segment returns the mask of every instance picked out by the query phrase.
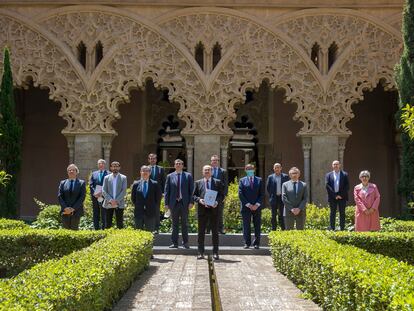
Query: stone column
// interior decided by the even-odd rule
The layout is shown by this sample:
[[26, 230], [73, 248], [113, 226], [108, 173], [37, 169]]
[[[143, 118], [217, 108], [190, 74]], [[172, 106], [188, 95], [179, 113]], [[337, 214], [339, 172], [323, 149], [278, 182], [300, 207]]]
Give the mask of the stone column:
[[313, 136], [308, 138], [311, 139], [311, 160], [310, 171], [312, 172], [311, 179], [311, 194], [312, 202], [322, 205], [326, 205], [325, 174], [331, 169], [332, 161], [338, 158], [338, 150], [339, 140], [338, 136]]
[[207, 164], [210, 164], [211, 160], [211, 156], [215, 154], [220, 155], [220, 149], [221, 145], [220, 143], [221, 139], [221, 135], [207, 134], [198, 134], [194, 136], [194, 173], [193, 175], [195, 180], [201, 178], [202, 174], [202, 167]]
[[257, 174], [265, 180], [266, 176], [265, 175], [265, 145], [261, 144], [262, 145], [258, 145], [258, 161], [259, 171], [256, 172]]
[[310, 160], [311, 162], [310, 156], [312, 145], [312, 141], [311, 137], [302, 137], [302, 147], [304, 155], [304, 171], [303, 175], [304, 180], [308, 187], [308, 201], [310, 202], [312, 201], [311, 192], [311, 184], [310, 173], [311, 165]]
[[69, 164], [74, 163], [74, 139], [75, 139], [74, 135], [65, 135], [65, 136], [67, 140], [67, 144], [69, 152]]
[[345, 168], [344, 161], [344, 154], [346, 142], [348, 137], [339, 137], [338, 144], [338, 153], [339, 157], [338, 159], [340, 162], [343, 170]]
[[75, 134], [74, 137], [74, 162], [78, 167], [80, 171], [80, 178], [88, 178], [91, 171], [96, 169], [97, 165], [97, 160], [102, 158], [102, 136], [99, 134]]
[[112, 141], [114, 137], [114, 136], [110, 135], [112, 136], [104, 136], [102, 137], [102, 141], [103, 157], [107, 164], [107, 168], [111, 167], [110, 166], [110, 153], [112, 146]]
[[220, 139], [220, 147], [221, 151], [220, 156], [221, 156], [220, 165], [223, 169], [227, 170], [228, 164], [228, 156], [229, 142], [230, 136], [221, 136]]
[[187, 136], [186, 138], [185, 136], [186, 143], [187, 161], [186, 165], [187, 169], [187, 172], [192, 173], [190, 174], [194, 175], [193, 165], [194, 147], [194, 137], [192, 136]]

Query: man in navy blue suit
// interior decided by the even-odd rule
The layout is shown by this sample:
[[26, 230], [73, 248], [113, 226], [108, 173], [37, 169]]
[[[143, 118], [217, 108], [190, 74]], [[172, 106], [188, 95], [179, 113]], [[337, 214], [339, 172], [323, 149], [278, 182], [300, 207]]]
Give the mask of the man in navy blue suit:
[[78, 230], [79, 228], [80, 219], [84, 212], [84, 208], [83, 204], [85, 199], [86, 193], [86, 185], [85, 181], [77, 178], [79, 171], [78, 167], [74, 164], [70, 164], [67, 169], [68, 178], [61, 181], [59, 187], [58, 198], [61, 208], [60, 213], [61, 213], [63, 228], [65, 229]]
[[[150, 179], [155, 180], [160, 188], [161, 193], [165, 192], [164, 191], [165, 183], [165, 172], [164, 168], [158, 165], [157, 164], [157, 155], [153, 153], [152, 153], [148, 155], [148, 160], [151, 171], [150, 174]], [[159, 231], [160, 223], [160, 203], [156, 208], [156, 220], [155, 231], [157, 232]]]
[[189, 210], [193, 205], [193, 193], [194, 185], [193, 178], [191, 174], [183, 171], [184, 162], [177, 158], [174, 163], [175, 170], [176, 171], [167, 175], [164, 194], [165, 204], [165, 208], [171, 210], [172, 224], [172, 237], [171, 235], [172, 243], [169, 248], [178, 248], [178, 240], [179, 224], [181, 223], [182, 236], [184, 248], [189, 249], [188, 240], [188, 218]]
[[272, 230], [276, 230], [277, 224], [276, 216], [278, 216], [279, 223], [282, 230], [285, 230], [284, 217], [283, 218], [284, 205], [282, 199], [282, 183], [289, 181], [289, 176], [282, 172], [282, 167], [280, 163], [275, 163], [273, 167], [274, 173], [268, 176], [266, 185], [267, 191], [269, 195], [269, 202], [271, 206], [271, 218]]
[[[228, 184], [227, 171], [220, 167], [219, 166], [220, 161], [218, 155], [214, 155], [211, 157], [211, 161], [212, 177], [219, 180], [220, 180], [223, 185], [224, 195], [223, 199], [220, 203], [219, 201], [218, 211], [219, 215], [218, 216], [219, 221], [218, 228], [220, 234], [225, 234], [224, 227], [224, 200], [227, 195], [228, 191]], [[210, 231], [210, 223], [208, 223], [207, 226], [207, 231]]]
[[243, 224], [244, 248], [246, 249], [251, 246], [251, 218], [253, 222], [255, 234], [255, 239], [253, 243], [255, 249], [258, 249], [260, 245], [261, 225], [261, 210], [263, 206], [264, 190], [264, 186], [261, 178], [256, 176], [255, 175], [255, 167], [252, 163], [245, 166], [246, 177], [240, 179], [238, 192], [241, 203], [241, 212]]
[[326, 174], [325, 180], [326, 188], [328, 195], [328, 200], [330, 207], [330, 229], [335, 230], [336, 209], [340, 210], [339, 211], [339, 215], [340, 229], [345, 231], [345, 212], [346, 204], [348, 199], [349, 183], [348, 174], [341, 169], [341, 165], [339, 161], [335, 160], [332, 164], [333, 171]]
[[155, 231], [156, 227], [156, 219], [157, 215], [156, 210], [161, 198], [161, 192], [160, 188], [158, 184], [155, 180], [150, 179], [151, 167], [149, 166], [142, 166], [140, 170], [141, 179], [133, 183], [131, 193], [131, 200], [135, 207], [134, 211], [135, 225], [135, 229], [143, 229], [151, 232]]
[[103, 199], [102, 192], [103, 182], [105, 176], [111, 173], [105, 169], [106, 163], [105, 159], [100, 159], [97, 161], [98, 169], [91, 174], [89, 184], [93, 210], [93, 219], [94, 229], [97, 230], [101, 229], [105, 229], [106, 219], [105, 209], [102, 206]]

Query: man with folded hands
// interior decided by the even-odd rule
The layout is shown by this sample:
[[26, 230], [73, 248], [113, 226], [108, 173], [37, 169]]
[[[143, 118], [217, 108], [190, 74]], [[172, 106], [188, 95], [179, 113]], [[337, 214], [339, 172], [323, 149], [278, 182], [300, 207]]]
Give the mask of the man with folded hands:
[[77, 230], [79, 229], [80, 217], [84, 214], [83, 204], [85, 199], [86, 193], [86, 186], [85, 181], [77, 178], [79, 171], [78, 167], [74, 164], [70, 164], [67, 169], [68, 178], [60, 182], [58, 194], [58, 198], [61, 208], [61, 217], [64, 230], [65, 229]]

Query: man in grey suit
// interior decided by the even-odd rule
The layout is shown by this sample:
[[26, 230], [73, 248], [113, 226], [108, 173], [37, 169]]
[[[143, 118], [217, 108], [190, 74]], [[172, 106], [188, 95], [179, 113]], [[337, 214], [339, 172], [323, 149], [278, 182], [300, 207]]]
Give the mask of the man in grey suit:
[[111, 169], [112, 173], [104, 177], [103, 188], [102, 194], [104, 198], [103, 207], [107, 209], [106, 212], [107, 217], [106, 220], [106, 228], [111, 228], [113, 215], [115, 210], [117, 228], [122, 230], [123, 226], [123, 216], [125, 205], [125, 199], [127, 187], [127, 177], [119, 173], [121, 167], [119, 162], [115, 161], [111, 163]]
[[[150, 175], [150, 179], [156, 181], [159, 187], [162, 194], [164, 193], [165, 181], [165, 173], [164, 168], [158, 165], [157, 164], [157, 155], [153, 153], [152, 153], [148, 155], [148, 160], [151, 170]], [[159, 231], [160, 223], [160, 200], [157, 207], [156, 205], [155, 216], [156, 222], [155, 227], [155, 231], [158, 232]]]
[[181, 221], [183, 245], [184, 248], [189, 249], [188, 238], [188, 219], [189, 209], [193, 207], [193, 193], [194, 185], [193, 178], [191, 174], [183, 171], [184, 162], [177, 158], [174, 163], [175, 170], [176, 171], [167, 175], [165, 187], [165, 208], [171, 210], [172, 224], [172, 237], [171, 235], [172, 243], [169, 248], [178, 248], [178, 239], [179, 225]]
[[282, 184], [282, 200], [284, 204], [284, 210], [285, 230], [293, 230], [296, 221], [296, 230], [303, 230], [305, 225], [306, 211], [305, 211], [307, 200], [307, 187], [305, 183], [299, 180], [300, 175], [300, 171], [297, 167], [292, 167], [289, 171], [290, 180]]

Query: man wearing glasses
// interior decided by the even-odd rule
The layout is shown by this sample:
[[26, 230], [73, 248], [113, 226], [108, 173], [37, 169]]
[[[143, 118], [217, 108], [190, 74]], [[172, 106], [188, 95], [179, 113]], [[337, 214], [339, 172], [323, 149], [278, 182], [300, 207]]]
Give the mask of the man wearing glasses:
[[178, 248], [178, 240], [179, 224], [181, 223], [183, 246], [184, 248], [189, 249], [188, 238], [188, 218], [189, 210], [193, 205], [193, 199], [192, 195], [194, 187], [193, 178], [191, 174], [183, 171], [183, 166], [184, 162], [177, 158], [174, 163], [175, 172], [168, 174], [166, 179], [164, 195], [165, 201], [165, 210], [170, 209], [172, 220], [172, 237], [171, 235], [172, 243], [169, 248]]
[[299, 180], [300, 175], [300, 171], [297, 167], [292, 167], [289, 171], [290, 180], [282, 184], [282, 200], [284, 204], [284, 212], [285, 230], [293, 230], [296, 222], [296, 230], [303, 230], [305, 225], [306, 211], [305, 211], [307, 200], [307, 187], [305, 183]]

